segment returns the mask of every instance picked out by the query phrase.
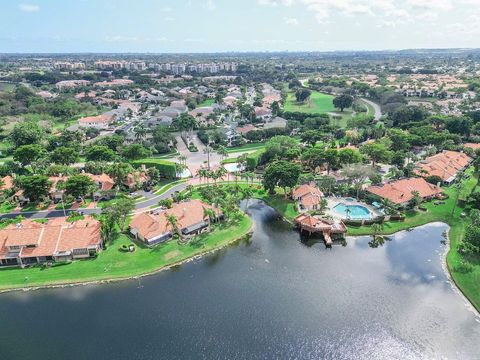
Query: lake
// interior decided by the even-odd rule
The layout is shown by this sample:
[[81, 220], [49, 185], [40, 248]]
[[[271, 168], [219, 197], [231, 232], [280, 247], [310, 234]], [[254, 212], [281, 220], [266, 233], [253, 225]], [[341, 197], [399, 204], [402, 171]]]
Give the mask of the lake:
[[480, 352], [480, 321], [469, 305], [449, 281], [442, 264], [446, 247], [443, 234], [448, 228], [443, 224], [432, 224], [407, 232], [398, 233], [376, 249], [369, 246], [370, 237], [348, 238], [346, 246], [334, 245], [332, 249], [326, 249], [323, 243], [313, 240], [302, 242], [298, 233], [280, 219], [272, 209], [259, 201], [250, 201], [249, 212], [256, 224], [253, 238], [186, 265], [142, 279], [99, 285], [0, 294], [1, 359], [333, 359], [428, 359], [433, 358], [478, 359]]

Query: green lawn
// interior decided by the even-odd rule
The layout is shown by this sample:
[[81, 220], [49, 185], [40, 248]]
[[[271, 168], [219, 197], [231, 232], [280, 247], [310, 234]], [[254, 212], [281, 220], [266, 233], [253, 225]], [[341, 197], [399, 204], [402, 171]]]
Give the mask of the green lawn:
[[320, 113], [324, 113], [336, 111], [333, 104], [333, 100], [334, 96], [316, 91], [312, 91], [312, 93], [309, 99], [306, 103], [298, 103], [293, 92], [289, 92], [284, 106], [284, 110], [288, 112]]
[[265, 143], [249, 143], [243, 145], [232, 147], [228, 147], [227, 150], [228, 153], [232, 153], [246, 151], [253, 150], [257, 150], [265, 147]]
[[121, 246], [132, 242], [129, 236], [122, 235], [110, 246], [104, 251], [100, 253], [96, 259], [78, 260], [68, 264], [63, 264], [48, 268], [37, 267], [24, 269], [14, 268], [0, 270], [0, 289], [6, 289], [75, 283], [103, 280], [127, 278], [153, 272], [195, 256], [221, 247], [245, 236], [249, 233], [252, 223], [248, 216], [243, 215], [238, 222], [230, 225], [223, 223], [218, 224], [211, 233], [200, 235], [186, 245], [180, 245], [175, 239], [151, 248], [136, 244], [136, 251], [132, 253], [120, 251]]
[[204, 107], [213, 105], [215, 101], [214, 99], [207, 99], [202, 102], [203, 103], [198, 104], [197, 108], [198, 107]]

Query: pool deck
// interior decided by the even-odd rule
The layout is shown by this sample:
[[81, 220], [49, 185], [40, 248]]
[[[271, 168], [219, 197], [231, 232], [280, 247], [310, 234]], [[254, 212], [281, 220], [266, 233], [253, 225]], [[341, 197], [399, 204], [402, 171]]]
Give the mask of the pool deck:
[[[341, 220], [347, 220], [347, 218], [341, 214], [332, 209], [339, 204], [343, 204], [352, 206], [356, 205], [365, 207], [371, 212], [372, 216], [370, 219], [374, 219], [383, 215], [379, 210], [371, 205], [356, 200], [352, 198], [336, 197], [328, 197], [326, 198], [328, 205], [328, 210], [325, 211], [326, 215], [330, 216], [334, 219]], [[350, 220], [366, 220], [368, 219], [356, 218], [349, 219]]]

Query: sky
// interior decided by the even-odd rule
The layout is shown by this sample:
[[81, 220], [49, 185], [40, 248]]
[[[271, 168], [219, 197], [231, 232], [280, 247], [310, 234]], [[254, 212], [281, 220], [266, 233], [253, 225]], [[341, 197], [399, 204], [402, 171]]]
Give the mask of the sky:
[[0, 53], [21, 52], [47, 53], [84, 52], [134, 52], [167, 53], [177, 52], [288, 51], [376, 50], [427, 48], [480, 48], [480, 0], [35, 0], [0, 0]]

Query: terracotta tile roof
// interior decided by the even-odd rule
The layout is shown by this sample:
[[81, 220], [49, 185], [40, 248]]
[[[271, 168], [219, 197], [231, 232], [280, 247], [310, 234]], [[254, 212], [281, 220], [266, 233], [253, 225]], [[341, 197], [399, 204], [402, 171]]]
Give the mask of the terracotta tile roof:
[[309, 184], [304, 184], [295, 188], [292, 193], [293, 197], [297, 199], [301, 198], [309, 194], [315, 195], [322, 198], [323, 194], [316, 186]]
[[250, 124], [247, 124], [242, 127], [238, 127], [236, 128], [236, 132], [240, 134], [245, 134], [249, 132], [255, 130], [259, 130], [254, 125]]
[[388, 183], [381, 186], [371, 186], [367, 188], [367, 191], [383, 198], [391, 201], [396, 204], [400, 204], [408, 202], [412, 197], [412, 192], [417, 191], [422, 198], [432, 197], [443, 192], [441, 188], [427, 182], [422, 178], [409, 178]]
[[127, 175], [127, 177], [124, 184], [130, 187], [134, 186], [138, 183], [143, 184], [149, 181], [151, 179], [150, 178], [147, 174], [143, 172], [137, 171], [138, 172], [131, 173]]
[[322, 232], [326, 232], [343, 233], [347, 231], [345, 224], [341, 221], [338, 221], [323, 219], [317, 216], [313, 216], [308, 214], [301, 214], [295, 218], [295, 222], [301, 226], [310, 230], [315, 231]]
[[101, 123], [103, 123], [107, 124], [111, 122], [112, 122], [113, 119], [111, 115], [99, 115], [97, 116], [91, 116], [82, 118], [77, 121], [81, 124]]
[[104, 173], [99, 175], [87, 173], [83, 173], [82, 175], [86, 175], [96, 183], [100, 185], [101, 185], [101, 190], [105, 191], [110, 190], [114, 187], [115, 183], [113, 179], [108, 175]]
[[[93, 246], [99, 246], [101, 243], [100, 228], [100, 222], [87, 215], [84, 219], [71, 223], [66, 221], [65, 217], [52, 219], [44, 224], [29, 220], [24, 220], [18, 224], [12, 224], [0, 230], [0, 258], [4, 258], [8, 251], [8, 246], [21, 246], [20, 257], [52, 256], [59, 251], [72, 251], [75, 249], [81, 249]], [[23, 247], [28, 245], [33, 247]]]
[[480, 149], [480, 143], [466, 143], [462, 146], [473, 149], [474, 150]]
[[172, 226], [167, 220], [167, 215], [174, 215], [177, 219], [177, 225], [180, 230], [184, 229], [207, 220], [207, 219], [204, 215], [204, 208], [213, 209], [219, 217], [222, 212], [218, 209], [199, 200], [195, 199], [189, 201], [173, 204], [171, 209], [168, 209], [163, 211], [150, 213], [142, 213], [135, 216], [130, 223], [130, 228], [134, 229], [144, 238], [148, 240], [170, 232], [172, 232]]
[[13, 178], [10, 176], [6, 176], [1, 179], [3, 184], [3, 185], [0, 186], [0, 190], [8, 190], [13, 188], [14, 186], [13, 182]]
[[439, 176], [444, 181], [448, 182], [452, 181], [457, 173], [465, 168], [472, 160], [469, 156], [462, 152], [450, 151], [445, 151], [426, 158], [425, 160], [421, 161], [416, 164], [416, 173], [421, 176]]

